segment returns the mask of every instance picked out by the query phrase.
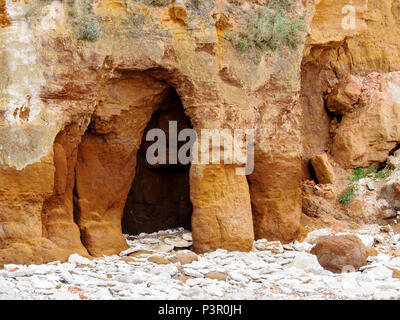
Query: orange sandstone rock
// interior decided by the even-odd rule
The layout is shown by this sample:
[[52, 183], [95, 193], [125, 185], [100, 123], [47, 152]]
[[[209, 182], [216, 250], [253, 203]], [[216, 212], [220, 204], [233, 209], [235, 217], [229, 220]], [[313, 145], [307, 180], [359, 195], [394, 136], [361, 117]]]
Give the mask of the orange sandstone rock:
[[205, 275], [205, 278], [212, 279], [220, 281], [225, 281], [227, 279], [227, 275], [225, 273], [219, 272], [210, 272]]
[[333, 168], [329, 161], [329, 160], [326, 153], [318, 155], [317, 155], [310, 159], [319, 183], [323, 184], [327, 184], [334, 183], [334, 181], [335, 177]]
[[6, 26], [10, 25], [10, 21], [6, 11], [6, 1], [4, 0], [0, 0], [0, 28]]
[[171, 263], [170, 261], [163, 257], [161, 256], [155, 255], [150, 257], [149, 256], [148, 261], [156, 264], [160, 264], [163, 265]]
[[182, 265], [189, 264], [195, 261], [198, 261], [198, 257], [195, 253], [191, 252], [177, 252], [176, 255], [169, 259], [173, 262], [177, 262], [181, 264]]
[[375, 247], [367, 246], [366, 248], [367, 256], [377, 256], [378, 254], [378, 252], [376, 248]]
[[340, 80], [338, 84], [328, 96], [326, 100], [328, 110], [336, 114], [344, 114], [352, 111], [355, 105], [358, 101], [360, 97], [362, 92], [362, 88], [361, 84], [357, 78], [349, 74], [346, 78]]
[[317, 243], [317, 245], [312, 248], [311, 253], [316, 255], [320, 264], [326, 269], [336, 273], [348, 272], [352, 270], [357, 271], [362, 266], [366, 265], [368, 256], [366, 247], [358, 237], [353, 235], [343, 235], [339, 236], [334, 236], [328, 237]]
[[[398, 74], [392, 71], [400, 69], [398, 7], [392, 0], [379, 1], [369, 8], [366, 0], [356, 0], [353, 4], [357, 12], [355, 29], [343, 28], [341, 10], [349, 1], [299, 2], [293, 16], [307, 15], [302, 40], [308, 35], [305, 48], [302, 44], [295, 51], [283, 47], [256, 57], [250, 52], [239, 52], [224, 36], [225, 29], [240, 29], [241, 11], [233, 11], [230, 2], [217, 1], [210, 6], [195, 8], [180, 1], [165, 7], [146, 6], [139, 2], [103, 1], [96, 3], [91, 18], [108, 16], [99, 23], [99, 39], [95, 42], [88, 39], [77, 40], [74, 27], [67, 15], [68, 5], [55, 2], [41, 3], [40, 7], [52, 6], [58, 10], [36, 10], [25, 24], [16, 13], [25, 11], [25, 1], [0, 1], [0, 39], [2, 43], [0, 88], [0, 263], [40, 263], [55, 260], [66, 260], [71, 253], [98, 256], [118, 253], [128, 247], [121, 231], [121, 221], [127, 198], [136, 174], [136, 159], [146, 125], [171, 90], [175, 90], [195, 130], [208, 129], [255, 129], [255, 170], [249, 177], [237, 176], [233, 164], [193, 165], [190, 172], [190, 196], [193, 207], [192, 224], [194, 250], [202, 252], [223, 248], [230, 250], [251, 250], [254, 237], [287, 242], [302, 236], [300, 221], [302, 210], [301, 179], [310, 177], [309, 160], [314, 156], [330, 151], [336, 163], [346, 168], [381, 163], [399, 142]], [[317, 202], [307, 204], [310, 215], [318, 215]], [[325, 110], [324, 96], [336, 117]], [[361, 94], [354, 77], [362, 83]], [[56, 21], [38, 25], [35, 21]]]
[[121, 222], [126, 199], [134, 177], [136, 162], [136, 156], [144, 129], [156, 105], [161, 102], [167, 91], [168, 87], [163, 84], [143, 75], [132, 74], [116, 83], [109, 84], [102, 90], [102, 97], [96, 111], [91, 127], [85, 134], [79, 147], [76, 171], [76, 195], [78, 207], [78, 214], [77, 221], [80, 229], [83, 243], [91, 255], [98, 256], [105, 254], [116, 254], [129, 247], [121, 233]]
[[400, 131], [399, 127], [400, 115], [400, 102], [398, 94], [400, 86], [400, 72], [393, 72], [385, 75], [377, 74], [371, 74], [363, 81], [366, 88], [360, 98], [359, 107], [355, 111], [344, 116], [339, 126], [333, 139], [332, 152], [334, 160], [345, 168], [360, 167], [367, 167], [372, 164], [376, 164], [385, 161], [389, 153], [396, 145], [400, 140]]
[[251, 250], [254, 238], [253, 226], [249, 191], [247, 181], [245, 176], [236, 175], [235, 167], [212, 165], [192, 165], [190, 177], [191, 195], [191, 199], [193, 206], [192, 227], [193, 243], [195, 251], [200, 253], [214, 250], [218, 248], [237, 251], [247, 251]]
[[302, 210], [301, 175], [301, 163], [299, 158], [269, 157], [265, 155], [256, 158], [255, 172], [249, 177], [254, 226], [255, 238], [260, 239], [265, 238], [269, 240], [279, 240], [285, 242], [289, 242], [299, 236], [300, 232], [300, 218]]

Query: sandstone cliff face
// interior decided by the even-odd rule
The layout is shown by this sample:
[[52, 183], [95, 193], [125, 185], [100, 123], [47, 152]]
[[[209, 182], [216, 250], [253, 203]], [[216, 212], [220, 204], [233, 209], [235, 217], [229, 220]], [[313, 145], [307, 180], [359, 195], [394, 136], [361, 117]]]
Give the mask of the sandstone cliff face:
[[335, 133], [332, 148], [332, 152], [336, 161], [344, 167], [367, 167], [374, 164], [378, 165], [386, 160], [390, 151], [395, 148], [400, 141], [400, 129], [399, 125], [400, 107], [400, 73], [395, 72], [384, 74], [373, 73], [362, 79], [364, 90], [363, 95], [361, 95], [354, 111], [344, 115]]
[[[307, 165], [312, 156], [330, 151], [339, 165], [350, 167], [382, 160], [399, 140], [394, 115], [398, 115], [393, 97], [388, 99], [388, 88], [398, 80], [382, 80], [383, 86], [375, 89], [376, 94], [363, 93], [355, 109], [363, 115], [347, 114], [336, 120], [324, 107], [325, 100], [342, 78], [350, 74], [363, 79], [378, 78], [367, 74], [374, 72], [386, 73], [398, 70], [400, 63], [397, 55], [399, 43], [396, 30], [400, 27], [397, 1], [352, 1], [357, 13], [355, 29], [343, 29], [341, 22], [346, 1], [296, 1], [290, 17], [304, 16], [304, 32], [300, 32], [300, 45], [294, 49], [284, 46], [262, 52], [240, 51], [229, 38], [232, 32], [242, 27], [245, 15], [254, 3], [260, 6], [270, 6], [269, 1], [178, 1], [157, 6], [151, 1], [107, 0], [99, 1], [0, 1], [0, 69], [2, 74], [0, 84], [0, 264], [12, 262], [31, 263], [65, 259], [72, 253], [95, 256], [118, 253], [127, 247], [120, 228], [125, 205], [135, 177], [137, 158], [145, 129], [153, 115], [173, 92], [177, 93], [184, 110], [197, 133], [202, 129], [256, 129], [254, 172], [249, 177], [235, 175], [235, 165], [192, 165], [189, 178], [190, 196], [193, 211], [191, 223], [195, 250], [201, 252], [222, 248], [230, 250], [250, 250], [255, 237], [288, 242], [302, 235], [302, 178], [310, 174]], [[363, 134], [359, 119], [376, 124], [385, 135], [378, 134], [385, 148], [359, 150], [351, 144], [355, 136], [362, 136], [367, 145], [376, 144], [376, 136]], [[374, 98], [384, 102], [367, 113]], [[382, 79], [392, 79], [393, 75], [381, 75]], [[377, 114], [388, 119], [377, 122]], [[387, 131], [388, 120], [392, 127]]]
[[[314, 173], [309, 160], [318, 154], [327, 153], [336, 173], [337, 179], [332, 189], [337, 195], [344, 191], [353, 192], [348, 187], [348, 177], [353, 177], [353, 168], [380, 168], [385, 165], [386, 159], [399, 145], [398, 114], [398, 79], [399, 61], [397, 53], [399, 49], [398, 33], [400, 20], [398, 1], [334, 1], [322, 0], [317, 4], [315, 13], [310, 29], [311, 33], [307, 40], [302, 63], [302, 88], [300, 100], [304, 110], [303, 127], [303, 178], [308, 179], [314, 178]], [[338, 206], [337, 196], [328, 202], [305, 192], [303, 206], [307, 212], [318, 203], [322, 205], [311, 212], [322, 212], [326, 215], [322, 220], [327, 221], [334, 217], [346, 216], [351, 223], [374, 222], [380, 221], [380, 206], [368, 196], [361, 197], [349, 206]], [[342, 13], [340, 18], [328, 12]], [[373, 194], [378, 191], [368, 190], [367, 194]], [[348, 196], [344, 201], [351, 200]]]
[[[311, 33], [308, 38], [302, 63], [302, 88], [301, 101], [304, 109], [303, 130], [303, 143], [304, 149], [303, 164], [306, 176], [310, 177], [307, 165], [312, 156], [330, 150], [332, 146], [332, 135], [336, 134], [335, 130], [339, 126], [339, 131], [346, 131], [351, 135], [348, 125], [344, 125], [340, 130], [340, 119], [325, 109], [326, 102], [329, 109], [329, 95], [345, 77], [356, 76], [365, 77], [374, 72], [383, 73], [398, 71], [400, 67], [400, 63], [398, 55], [399, 45], [398, 37], [400, 25], [399, 1], [370, 1], [364, 0], [350, 1], [337, 1], [321, 0], [316, 7], [316, 12], [310, 28]], [[352, 168], [383, 160], [381, 155], [379, 160], [374, 158], [374, 151], [368, 151], [364, 150], [362, 155], [358, 154], [363, 160], [350, 160], [351, 156], [341, 160], [341, 151], [332, 151], [337, 161], [348, 168]], [[372, 124], [381, 120], [369, 120], [368, 125], [363, 126], [364, 133], [374, 131], [378, 125], [380, 132], [385, 131], [385, 124]], [[371, 143], [375, 143], [375, 149], [378, 144], [372, 138], [361, 141], [354, 139], [352, 143], [359, 145], [355, 148], [364, 148], [368, 149]], [[393, 143], [393, 134], [386, 134], [385, 143]], [[342, 139], [340, 132], [335, 141]], [[368, 85], [364, 85], [364, 90], [368, 90]], [[354, 17], [354, 24], [350, 23]]]
[[[250, 250], [256, 228], [256, 237], [294, 238], [299, 230], [300, 202], [300, 151], [299, 128], [301, 109], [297, 102], [301, 49], [270, 53], [264, 56], [239, 52], [224, 34], [242, 19], [240, 12], [248, 7], [248, 2], [238, 5], [223, 1], [208, 1], [197, 6], [190, 1], [163, 6], [153, 6], [140, 1], [83, 1], [78, 3], [33, 1], [29, 3], [7, 1], [5, 8], [12, 24], [2, 29], [3, 70], [7, 80], [2, 82], [1, 108], [3, 117], [1, 145], [2, 177], [21, 179], [21, 183], [2, 182], [2, 215], [10, 227], [4, 229], [0, 252], [3, 264], [16, 259], [6, 255], [11, 245], [26, 245], [28, 241], [46, 241], [53, 246], [47, 250], [62, 260], [70, 253], [97, 255], [118, 253], [127, 247], [121, 233], [121, 220], [126, 199], [135, 176], [136, 156], [146, 124], [173, 87], [177, 92], [195, 130], [206, 128], [249, 129], [257, 128], [256, 155], [256, 170], [250, 178], [251, 184], [250, 193], [246, 176], [235, 176], [235, 166], [193, 165], [190, 172], [190, 192], [193, 208], [192, 225], [195, 249], [200, 252], [212, 250], [220, 247], [232, 250]], [[278, 172], [280, 168], [293, 170], [293, 177], [264, 177], [265, 171]], [[281, 208], [280, 198], [293, 196], [293, 200]], [[305, 8], [299, 3], [294, 15], [306, 13]], [[293, 216], [290, 223], [286, 222], [287, 210]], [[25, 199], [26, 187], [34, 199]], [[35, 174], [38, 181], [33, 182], [29, 174]], [[281, 126], [287, 119], [294, 124]], [[253, 228], [252, 208], [256, 218]], [[40, 253], [34, 259], [44, 259]], [[29, 248], [37, 250], [34, 242]], [[290, 224], [289, 229], [279, 222]], [[18, 50], [19, 56], [12, 55]]]

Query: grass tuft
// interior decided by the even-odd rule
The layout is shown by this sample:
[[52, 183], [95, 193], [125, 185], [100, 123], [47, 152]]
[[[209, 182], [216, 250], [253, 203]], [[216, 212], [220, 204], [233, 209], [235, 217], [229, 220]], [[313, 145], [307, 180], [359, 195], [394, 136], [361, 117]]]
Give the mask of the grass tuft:
[[144, 0], [144, 2], [146, 5], [153, 6], [166, 6], [171, 4], [172, 2], [172, 0]]
[[301, 36], [300, 32], [304, 29], [304, 17], [294, 19], [290, 18], [288, 14], [283, 9], [279, 7], [275, 10], [263, 7], [251, 9], [246, 16], [246, 22], [244, 27], [241, 31], [235, 32], [230, 35], [229, 39], [239, 50], [243, 51], [252, 48], [260, 50], [264, 52], [268, 50], [275, 50], [281, 47], [288, 47], [295, 50], [301, 42]]

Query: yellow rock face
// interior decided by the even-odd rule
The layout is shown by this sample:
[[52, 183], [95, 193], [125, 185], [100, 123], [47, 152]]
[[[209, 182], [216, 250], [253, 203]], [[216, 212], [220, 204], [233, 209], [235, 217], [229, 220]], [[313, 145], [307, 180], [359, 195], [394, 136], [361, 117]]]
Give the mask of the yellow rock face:
[[397, 71], [400, 67], [400, 59], [397, 53], [400, 47], [399, 40], [400, 23], [399, 10], [400, 4], [398, 0], [390, 0], [373, 2], [365, 0], [354, 0], [351, 4], [345, 0], [321, 0], [317, 5], [310, 31], [310, 35], [307, 41], [306, 55], [305, 62], [309, 58], [321, 64], [321, 66], [330, 64], [331, 69], [335, 69], [340, 76], [349, 73], [365, 75], [372, 72], [384, 72]]
[[236, 175], [235, 168], [231, 167], [211, 165], [192, 165], [190, 181], [191, 191], [191, 198], [193, 206], [192, 227], [194, 246], [195, 251], [202, 253], [209, 251], [213, 251], [219, 248], [235, 251], [247, 251], [251, 250], [254, 238], [249, 190], [245, 176]]
[[319, 155], [312, 157], [311, 162], [317, 177], [319, 183], [324, 184], [334, 183], [334, 171], [332, 167], [326, 154], [321, 154], [323, 155]]
[[1, 0], [0, 3], [0, 28], [3, 27], [7, 26], [11, 23], [10, 22], [9, 18], [6, 12], [6, 7], [5, 0]]
[[[393, 144], [392, 138], [397, 141], [394, 125], [389, 118], [396, 119], [396, 113], [388, 110], [384, 111], [385, 107], [379, 109], [375, 115], [369, 114], [374, 111], [366, 108], [361, 111], [355, 110], [364, 104], [358, 101], [358, 88], [352, 88], [347, 94], [345, 89], [340, 93], [341, 82], [345, 79], [365, 77], [374, 72], [386, 73], [400, 70], [399, 50], [400, 18], [398, 13], [399, 1], [393, 0], [375, 2], [367, 1], [338, 1], [323, 0], [317, 1], [302, 62], [302, 82], [301, 103], [304, 111], [303, 126], [303, 171], [306, 178], [312, 177], [309, 167], [310, 160], [313, 156], [326, 152], [331, 153], [336, 161], [346, 168], [352, 168], [382, 161], [388, 156], [387, 151]], [[344, 28], [342, 24], [352, 17], [355, 12], [355, 28]], [[383, 152], [378, 151], [379, 145], [383, 145]], [[342, 114], [347, 114], [341, 119]]]
[[313, 45], [329, 44], [331, 42], [336, 42], [345, 40], [347, 38], [357, 36], [366, 32], [367, 30], [367, 24], [364, 15], [368, 9], [368, 0], [362, 0], [346, 1], [324, 0], [320, 0], [316, 6], [314, 15], [310, 29], [311, 32], [307, 41], [308, 44]]
[[400, 74], [397, 72], [382, 75], [378, 74], [372, 74], [364, 80], [364, 90], [357, 108], [355, 111], [344, 116], [339, 126], [333, 139], [332, 152], [335, 161], [346, 168], [355, 167], [367, 167], [372, 164], [378, 164], [384, 162], [388, 156], [390, 152], [400, 140], [400, 129], [399, 125], [400, 117]]

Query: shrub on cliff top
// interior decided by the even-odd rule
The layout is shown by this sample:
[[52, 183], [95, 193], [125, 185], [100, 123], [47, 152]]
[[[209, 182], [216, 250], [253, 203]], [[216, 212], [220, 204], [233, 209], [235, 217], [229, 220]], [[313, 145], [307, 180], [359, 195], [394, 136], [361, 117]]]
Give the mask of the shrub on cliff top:
[[93, 12], [93, 0], [68, 0], [69, 9], [68, 14], [70, 19], [71, 19], [74, 30], [76, 36], [78, 40], [97, 41], [100, 37], [100, 26], [99, 22]]
[[246, 15], [246, 22], [244, 27], [241, 31], [233, 33], [230, 37], [231, 42], [238, 48], [241, 50], [245, 50], [251, 48], [259, 49], [263, 51], [270, 50], [274, 50], [280, 47], [288, 47], [293, 49], [297, 48], [301, 41], [301, 37], [300, 32], [304, 25], [304, 18], [300, 18], [292, 19], [280, 8], [273, 10], [263, 7], [259, 8], [253, 9]]
[[78, 29], [76, 33], [77, 38], [81, 40], [96, 41], [99, 39], [100, 35], [100, 28], [97, 20], [95, 19], [91, 19], [86, 21], [82, 21], [79, 25]]
[[144, 0], [144, 2], [146, 5], [159, 6], [166, 6], [172, 3], [172, 0]]
[[267, 7], [271, 8], [276, 9], [280, 8], [286, 10], [292, 10], [296, 3], [296, 0], [268, 0], [267, 5]]

